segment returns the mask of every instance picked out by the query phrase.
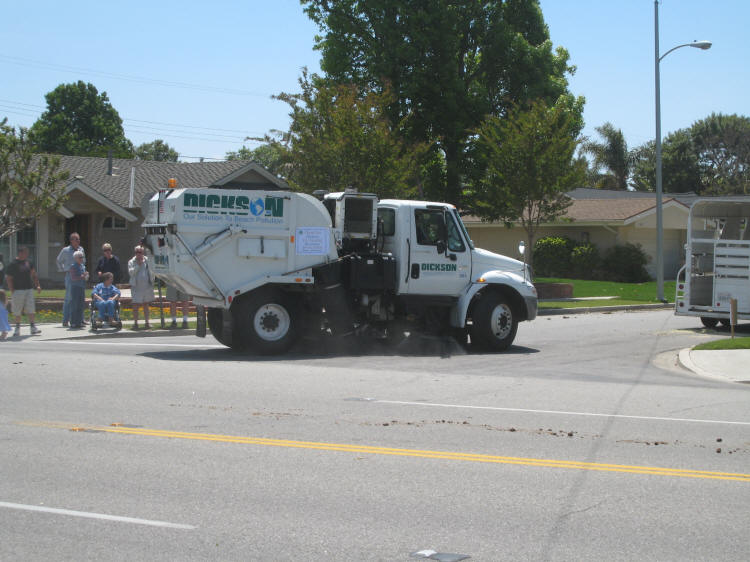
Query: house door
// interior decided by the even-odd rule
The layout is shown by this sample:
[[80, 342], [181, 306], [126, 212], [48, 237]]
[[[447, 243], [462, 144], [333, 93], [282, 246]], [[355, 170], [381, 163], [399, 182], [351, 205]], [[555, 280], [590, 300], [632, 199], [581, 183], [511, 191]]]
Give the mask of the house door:
[[80, 235], [81, 245], [86, 253], [87, 263], [91, 260], [94, 254], [93, 249], [90, 244], [93, 239], [91, 229], [91, 216], [87, 214], [81, 214], [65, 220], [65, 236], [64, 245], [70, 245], [69, 237], [71, 233], [76, 232]]

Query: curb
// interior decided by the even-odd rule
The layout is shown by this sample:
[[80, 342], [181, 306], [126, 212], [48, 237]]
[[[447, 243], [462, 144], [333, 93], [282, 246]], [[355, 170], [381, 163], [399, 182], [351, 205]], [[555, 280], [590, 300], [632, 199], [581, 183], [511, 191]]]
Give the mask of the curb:
[[[699, 366], [693, 361], [691, 356], [692, 348], [684, 348], [679, 351], [678, 358], [678, 363], [684, 368], [691, 371], [697, 375], [715, 380], [719, 380], [732, 383], [747, 384], [750, 382], [745, 378], [740, 378], [733, 375], [725, 375], [705, 370]], [[711, 351], [708, 353], [719, 353], [722, 351]]]
[[684, 368], [691, 371], [696, 374], [705, 377], [716, 379], [729, 380], [724, 377], [719, 377], [702, 369], [695, 364], [690, 357], [691, 348], [684, 348], [679, 351], [678, 356], [678, 363]]
[[95, 333], [88, 330], [80, 335], [74, 335], [76, 334], [57, 336], [53, 335], [47, 338], [38, 338], [42, 341], [78, 340], [91, 339], [111, 338], [120, 339], [150, 337], [155, 337], [172, 336], [170, 337], [195, 335], [195, 329], [162, 329], [134, 331], [124, 327], [121, 331], [102, 331]]
[[666, 303], [667, 304], [657, 303], [655, 304], [631, 305], [608, 306], [569, 308], [538, 308], [537, 316], [554, 315], [584, 314], [593, 313], [604, 313], [620, 311], [666, 310], [667, 309], [674, 309], [674, 304]]

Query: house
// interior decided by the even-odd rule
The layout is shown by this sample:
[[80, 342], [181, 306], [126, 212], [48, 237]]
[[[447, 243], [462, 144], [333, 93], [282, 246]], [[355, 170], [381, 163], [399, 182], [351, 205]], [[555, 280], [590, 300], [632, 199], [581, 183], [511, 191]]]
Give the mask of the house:
[[61, 248], [67, 244], [70, 232], [78, 232], [90, 266], [100, 257], [102, 244], [108, 241], [123, 264], [133, 255], [133, 248], [143, 236], [141, 225], [143, 221], [142, 204], [160, 189], [165, 189], [170, 178], [177, 179], [177, 187], [213, 187], [220, 188], [289, 190], [287, 183], [253, 162], [242, 161], [182, 163], [70, 156], [60, 156], [61, 169], [69, 172], [65, 193], [68, 197], [60, 211], [44, 215], [31, 227], [7, 239], [0, 240], [0, 251], [6, 264], [15, 256], [18, 245], [28, 246], [40, 278], [46, 285], [62, 283], [64, 274], [57, 271], [56, 258]]
[[[542, 224], [535, 235], [535, 239], [550, 236], [564, 236], [578, 242], [590, 242], [603, 251], [615, 245], [629, 243], [640, 244], [651, 259], [645, 268], [652, 277], [656, 277], [655, 265], [656, 245], [656, 202], [655, 193], [582, 188], [566, 193], [574, 201], [564, 215], [552, 223]], [[664, 279], [674, 279], [684, 260], [684, 248], [687, 238], [687, 225], [690, 206], [697, 196], [691, 193], [665, 195], [662, 200], [663, 220]], [[502, 223], [484, 222], [475, 217], [464, 217], [464, 222], [471, 237], [477, 246], [513, 257], [518, 257], [518, 243], [522, 240], [526, 241], [526, 233], [519, 224], [507, 229]]]

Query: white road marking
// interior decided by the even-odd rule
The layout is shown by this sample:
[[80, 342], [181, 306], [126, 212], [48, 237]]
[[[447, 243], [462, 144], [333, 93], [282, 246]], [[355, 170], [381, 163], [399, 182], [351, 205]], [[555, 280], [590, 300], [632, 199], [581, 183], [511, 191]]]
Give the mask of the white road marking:
[[598, 413], [527, 409], [500, 407], [446, 404], [408, 401], [382, 400], [375, 399], [374, 402], [390, 404], [421, 406], [449, 408], [515, 412], [549, 414], [557, 415], [597, 417], [631, 419], [639, 420], [658, 421], [684, 422], [733, 425], [750, 426], [750, 422], [718, 420], [710, 420], [700, 419], [659, 417]]
[[191, 530], [196, 528], [195, 526], [159, 521], [95, 513], [45, 507], [5, 502], [0, 502], [0, 507], [22, 510], [48, 513], [103, 520], [160, 527]]
[[225, 346], [220, 344], [193, 344], [159, 343], [133, 342], [124, 342], [108, 340], [106, 341], [86, 341], [64, 340], [31, 340], [31, 343], [41, 343], [46, 344], [50, 342], [66, 344], [81, 345], [95, 345], [118, 346], [132, 346], [143, 347], [148, 346], [163, 347], [167, 346], [172, 347], [183, 347], [196, 349], [215, 348], [229, 349]]

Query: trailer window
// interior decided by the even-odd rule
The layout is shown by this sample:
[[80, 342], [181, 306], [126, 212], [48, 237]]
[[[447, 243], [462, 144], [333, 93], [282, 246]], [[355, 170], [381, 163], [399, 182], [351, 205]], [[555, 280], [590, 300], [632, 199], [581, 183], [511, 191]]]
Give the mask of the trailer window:
[[395, 210], [387, 208], [379, 208], [378, 211], [378, 219], [382, 221], [383, 229], [383, 236], [393, 236], [395, 233]]

